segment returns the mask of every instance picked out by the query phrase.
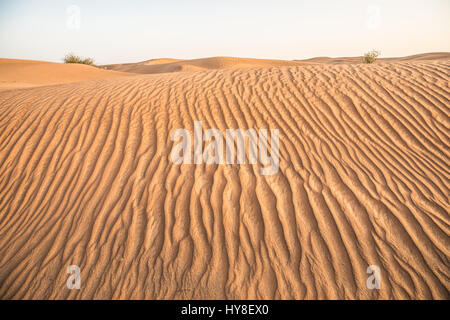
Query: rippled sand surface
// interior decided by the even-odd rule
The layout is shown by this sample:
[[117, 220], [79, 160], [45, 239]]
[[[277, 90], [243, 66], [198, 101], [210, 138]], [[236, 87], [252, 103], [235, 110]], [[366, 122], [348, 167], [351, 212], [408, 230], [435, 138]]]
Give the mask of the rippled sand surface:
[[[244, 67], [191, 69], [187, 72], [102, 76], [77, 82], [1, 91], [0, 96], [0, 299], [108, 299], [113, 298], [158, 299], [186, 298], [225, 299], [448, 299], [450, 286], [450, 59], [378, 62], [374, 65], [314, 63], [253, 65]], [[169, 159], [173, 145], [171, 134], [178, 127], [193, 131], [194, 121], [201, 121], [204, 128], [279, 129], [280, 167], [275, 175], [260, 175], [258, 164], [175, 164]], [[67, 267], [76, 264], [81, 268], [81, 290], [70, 290], [66, 287]], [[369, 265], [380, 266], [381, 290], [369, 290], [366, 285]], [[150, 68], [181, 62], [166, 62], [145, 65]]]

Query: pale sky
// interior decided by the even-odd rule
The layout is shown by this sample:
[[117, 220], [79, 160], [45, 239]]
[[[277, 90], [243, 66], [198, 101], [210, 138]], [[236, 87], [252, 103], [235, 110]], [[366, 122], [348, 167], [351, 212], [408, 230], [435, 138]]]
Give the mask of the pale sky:
[[99, 64], [133, 62], [163, 57], [188, 59], [215, 56], [227, 56], [284, 59], [301, 59], [322, 56], [336, 57], [349, 56], [359, 56], [372, 49], [380, 50], [383, 57], [403, 56], [420, 53], [450, 51], [450, 0], [313, 0], [309, 1], [293, 0], [189, 0], [128, 1], [78, 0], [0, 0], [0, 57], [51, 61], [60, 62], [66, 53], [72, 52], [83, 57], [92, 57]]

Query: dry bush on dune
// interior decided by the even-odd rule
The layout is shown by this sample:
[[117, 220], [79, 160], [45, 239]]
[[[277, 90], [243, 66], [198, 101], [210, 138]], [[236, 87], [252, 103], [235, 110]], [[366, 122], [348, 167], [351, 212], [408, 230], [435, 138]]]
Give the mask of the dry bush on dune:
[[64, 58], [64, 63], [74, 63], [90, 65], [94, 65], [94, 60], [91, 58], [84, 58], [84, 59], [72, 53], [68, 53]]
[[377, 58], [380, 55], [380, 51], [372, 50], [364, 54], [363, 58], [363, 62], [366, 63], [373, 63]]

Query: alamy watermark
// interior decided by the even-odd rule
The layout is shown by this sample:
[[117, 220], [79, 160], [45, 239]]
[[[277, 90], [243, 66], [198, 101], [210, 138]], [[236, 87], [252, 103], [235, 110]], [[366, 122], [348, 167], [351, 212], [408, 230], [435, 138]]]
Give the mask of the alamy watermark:
[[372, 30], [376, 30], [380, 28], [381, 26], [381, 7], [377, 5], [371, 5], [367, 7], [366, 27], [367, 29]]
[[[263, 175], [271, 175], [277, 173], [279, 169], [279, 129], [270, 129], [270, 144], [269, 141], [269, 129], [259, 129], [258, 132], [254, 129], [242, 130], [244, 129], [226, 129], [224, 137], [221, 131], [217, 129], [209, 129], [203, 132], [201, 121], [195, 121], [194, 126], [193, 153], [192, 150], [192, 139], [189, 131], [182, 128], [176, 129], [171, 136], [171, 140], [175, 142], [179, 141], [173, 148], [170, 157], [173, 163], [178, 164], [202, 164], [203, 162], [207, 164], [245, 164], [247, 159], [249, 164], [257, 164], [258, 160], [261, 165], [260, 172]], [[203, 150], [203, 142], [208, 143]], [[270, 156], [268, 151], [270, 145]]]
[[66, 12], [68, 16], [66, 20], [66, 27], [71, 30], [76, 30], [80, 29], [81, 25], [81, 10], [79, 6], [75, 5], [71, 5], [66, 8]]
[[367, 288], [372, 290], [375, 289], [379, 290], [381, 287], [381, 271], [379, 266], [375, 265], [369, 265], [366, 271], [367, 274], [371, 274], [367, 279], [366, 284]]
[[70, 265], [67, 269], [67, 273], [70, 274], [66, 282], [67, 288], [71, 290], [74, 289], [80, 289], [81, 285], [81, 274], [80, 267], [76, 265]]

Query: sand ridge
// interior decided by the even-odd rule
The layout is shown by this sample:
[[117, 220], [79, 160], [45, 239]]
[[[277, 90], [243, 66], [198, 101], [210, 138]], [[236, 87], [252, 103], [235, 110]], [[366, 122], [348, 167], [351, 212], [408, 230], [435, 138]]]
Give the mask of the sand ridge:
[[114, 70], [124, 72], [128, 72], [144, 74], [153, 74], [177, 72], [200, 71], [217, 69], [240, 68], [274, 67], [287, 66], [294, 66], [303, 65], [303, 62], [280, 60], [261, 59], [226, 57], [209, 57], [211, 58], [194, 59], [190, 60], [170, 59], [160, 59], [150, 60], [138, 63], [105, 65], [104, 67], [109, 70]]
[[[50, 86], [0, 92], [0, 299], [68, 299], [115, 298], [156, 299], [188, 298], [221, 299], [368, 299], [449, 298], [450, 258], [450, 60], [385, 63], [372, 65], [352, 64], [323, 64], [217, 69], [192, 72], [143, 75], [57, 85], [58, 93]], [[194, 121], [202, 121], [205, 128], [276, 128], [280, 130], [280, 171], [272, 176], [260, 176], [257, 165], [175, 165], [168, 158], [173, 145], [169, 135], [178, 127], [192, 130]], [[66, 270], [69, 265], [81, 266], [82, 290], [68, 290]], [[366, 286], [368, 265], [378, 265], [381, 270], [381, 290], [369, 290]]]
[[[385, 58], [381, 58], [377, 59], [374, 63], [382, 63], [393, 62], [391, 63], [400, 62], [425, 61], [450, 60], [450, 53], [446, 52], [437, 52], [433, 53], [429, 53], [419, 54], [403, 57]], [[294, 60], [297, 61], [306, 63], [331, 64], [358, 64], [362, 63], [362, 57], [343, 57], [339, 58], [321, 57], [315, 57], [315, 58], [300, 60]]]
[[123, 73], [115, 71], [106, 70], [96, 67], [78, 64], [69, 64], [57, 63], [38, 61], [0, 58], [0, 90], [8, 90], [13, 89], [57, 84], [71, 82], [75, 82], [126, 76], [130, 76], [130, 74]]
[[[317, 64], [362, 64], [362, 57], [344, 57], [340, 58], [318, 57], [310, 59], [298, 60], [285, 60], [263, 59], [244, 58], [228, 57], [211, 57], [209, 58], [193, 59], [189, 60], [165, 58], [161, 59], [154, 59], [136, 63], [117, 64], [105, 65], [103, 67], [109, 70], [114, 70], [124, 72], [130, 72], [140, 74], [153, 74], [177, 72], [199, 71], [217, 69], [240, 68], [275, 67], [288, 66], [297, 66]], [[381, 58], [375, 63], [418, 61], [425, 61], [450, 60], [450, 53], [444, 52], [428, 53], [396, 58]]]

